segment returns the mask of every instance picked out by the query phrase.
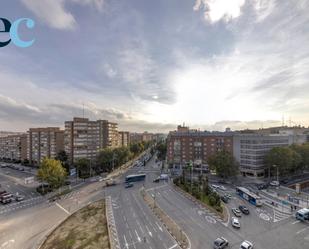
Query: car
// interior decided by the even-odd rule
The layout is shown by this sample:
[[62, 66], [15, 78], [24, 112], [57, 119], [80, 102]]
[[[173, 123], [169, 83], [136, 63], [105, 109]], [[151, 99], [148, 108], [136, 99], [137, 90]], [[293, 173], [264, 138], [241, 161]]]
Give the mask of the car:
[[241, 211], [240, 210], [236, 208], [232, 208], [232, 211], [236, 217], [241, 217]]
[[286, 184], [290, 181], [288, 179], [284, 179], [279, 182], [282, 184]]
[[223, 249], [227, 247], [229, 243], [228, 240], [223, 237], [218, 237], [220, 238], [217, 238], [214, 242], [213, 248], [216, 249]]
[[156, 183], [160, 182], [160, 177], [158, 177], [154, 179], [153, 182]]
[[129, 182], [128, 181], [125, 185], [125, 188], [128, 188], [133, 187], [133, 183]]
[[241, 205], [238, 207], [240, 211], [244, 214], [248, 215], [250, 213], [248, 208], [246, 206], [242, 205]]
[[66, 185], [70, 185], [71, 183], [71, 181], [69, 180], [65, 180], [64, 184]]
[[258, 184], [256, 185], [258, 189], [259, 190], [267, 189], [268, 188], [268, 184]]
[[268, 184], [270, 184], [270, 186], [279, 186], [280, 185], [279, 181], [272, 181]]
[[219, 188], [219, 185], [212, 184], [212, 186], [211, 184], [212, 188], [216, 189]]
[[222, 185], [218, 186], [219, 189], [225, 191], [227, 189]]
[[250, 242], [246, 240], [242, 242], [240, 246], [240, 249], [253, 249], [253, 244]]
[[24, 200], [24, 197], [19, 195], [18, 194], [15, 198], [16, 201], [19, 202]]
[[231, 195], [226, 193], [225, 195], [224, 193], [224, 197], [228, 198], [229, 199], [233, 198], [232, 197]]
[[220, 197], [221, 199], [224, 203], [228, 203], [229, 200], [230, 199], [225, 196], [222, 196]]
[[240, 223], [238, 219], [239, 218], [233, 217], [231, 219], [231, 223], [234, 228], [240, 228]]

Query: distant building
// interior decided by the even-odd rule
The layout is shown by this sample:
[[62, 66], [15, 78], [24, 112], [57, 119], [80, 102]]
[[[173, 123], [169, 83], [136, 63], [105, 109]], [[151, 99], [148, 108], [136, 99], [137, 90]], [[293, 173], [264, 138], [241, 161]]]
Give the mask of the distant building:
[[156, 137], [155, 134], [151, 133], [149, 133], [145, 131], [146, 132], [140, 133], [130, 133], [130, 143], [146, 142], [153, 141], [157, 138]]
[[37, 165], [46, 157], [51, 158], [55, 158], [58, 152], [64, 149], [64, 131], [57, 127], [49, 127], [45, 128], [30, 128], [27, 134], [27, 159], [29, 160], [30, 164]]
[[118, 145], [121, 146], [128, 146], [130, 143], [130, 133], [126, 131], [119, 131], [118, 134]]
[[233, 133], [229, 132], [211, 132], [205, 131], [191, 130], [187, 127], [182, 126], [178, 126], [177, 131], [173, 131], [169, 132], [167, 139], [167, 162], [174, 167], [181, 167], [185, 165], [190, 162], [192, 162], [194, 166], [207, 166], [207, 161], [209, 157], [215, 154], [219, 151], [225, 150], [230, 152], [232, 155], [233, 151]]
[[23, 134], [19, 135], [9, 135], [4, 137], [0, 137], [0, 158], [2, 159], [16, 161], [23, 161], [28, 158], [27, 157], [27, 136], [26, 134]]

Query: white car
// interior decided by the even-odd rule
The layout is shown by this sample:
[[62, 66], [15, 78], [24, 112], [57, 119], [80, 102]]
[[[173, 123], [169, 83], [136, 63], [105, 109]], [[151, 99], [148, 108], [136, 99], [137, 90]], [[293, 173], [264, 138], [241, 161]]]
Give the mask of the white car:
[[244, 240], [240, 246], [240, 249], [253, 249], [253, 244], [250, 242], [246, 240], [245, 241]]
[[232, 208], [232, 211], [236, 217], [241, 217], [241, 211], [240, 210], [236, 208]]
[[225, 191], [227, 189], [223, 186], [222, 185], [218, 186], [219, 189]]
[[233, 227], [238, 228], [240, 228], [240, 224], [239, 220], [235, 217], [232, 217], [231, 219], [231, 223]]
[[210, 185], [215, 189], [219, 188], [219, 186], [214, 184]]
[[271, 181], [270, 184], [272, 186], [279, 186], [280, 185], [279, 181]]

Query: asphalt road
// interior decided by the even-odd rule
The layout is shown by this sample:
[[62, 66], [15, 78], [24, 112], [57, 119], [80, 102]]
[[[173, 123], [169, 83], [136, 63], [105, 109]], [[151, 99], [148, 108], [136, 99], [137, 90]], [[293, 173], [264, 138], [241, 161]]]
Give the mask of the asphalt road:
[[[119, 241], [122, 248], [147, 249], [145, 248], [154, 249], [166, 249], [179, 248], [176, 242], [163, 225], [153, 214], [147, 205], [143, 201], [139, 191], [144, 186], [152, 186], [152, 180], [154, 179], [151, 174], [159, 175], [159, 168], [150, 168], [149, 165], [153, 165], [153, 159], [144, 167], [136, 167], [129, 170], [124, 176], [119, 179], [120, 184], [112, 187], [106, 188], [106, 195], [111, 195], [115, 222], [118, 233]], [[148, 171], [145, 182], [134, 183], [134, 187], [125, 189], [124, 182], [125, 175], [137, 173], [140, 171]]]

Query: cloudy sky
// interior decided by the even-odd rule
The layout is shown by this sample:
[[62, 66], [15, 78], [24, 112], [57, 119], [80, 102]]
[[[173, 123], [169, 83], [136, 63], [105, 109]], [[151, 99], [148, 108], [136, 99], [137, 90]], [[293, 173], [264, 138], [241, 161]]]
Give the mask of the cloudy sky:
[[[1, 3], [0, 17], [13, 21], [21, 17], [29, 17], [35, 21], [35, 27], [31, 30], [21, 27], [20, 32], [23, 39], [36, 38], [33, 47], [19, 48], [12, 44], [0, 49], [0, 130], [23, 131], [30, 127], [37, 127], [51, 125], [63, 126], [64, 120], [71, 120], [73, 116], [82, 116], [84, 105], [85, 116], [94, 119], [108, 119], [119, 122], [121, 129], [132, 130], [167, 131], [184, 122], [192, 127], [220, 130], [228, 126], [235, 129], [244, 128], [257, 128], [280, 124], [283, 116], [287, 123], [309, 126], [309, 1], [304, 0], [110, 0], [6, 0]], [[5, 40], [3, 32], [0, 39]], [[0, 30], [4, 30], [1, 22]]]

